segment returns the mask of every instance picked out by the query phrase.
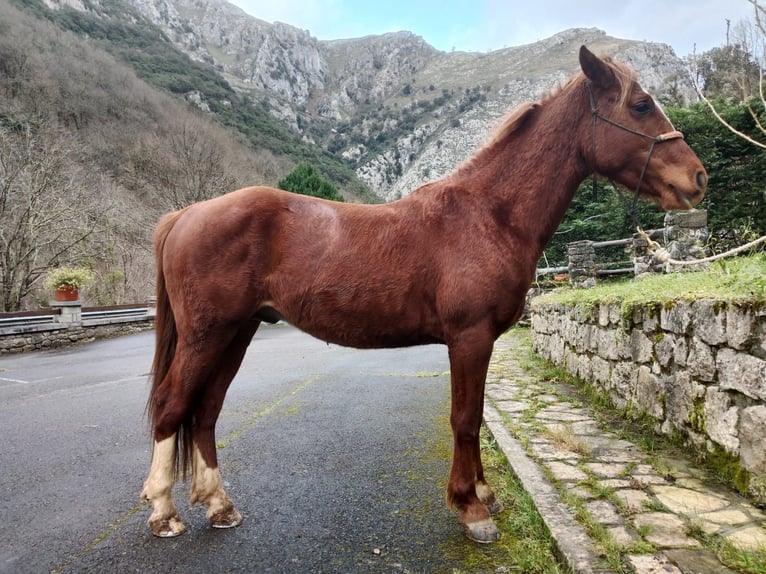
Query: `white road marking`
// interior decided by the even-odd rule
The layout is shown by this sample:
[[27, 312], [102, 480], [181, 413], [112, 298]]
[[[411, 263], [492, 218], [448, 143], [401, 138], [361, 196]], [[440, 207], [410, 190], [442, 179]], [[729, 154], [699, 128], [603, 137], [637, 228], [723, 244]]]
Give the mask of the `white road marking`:
[[21, 380], [8, 378], [0, 377], [0, 382], [5, 382], [23, 384], [29, 384], [30, 381]]

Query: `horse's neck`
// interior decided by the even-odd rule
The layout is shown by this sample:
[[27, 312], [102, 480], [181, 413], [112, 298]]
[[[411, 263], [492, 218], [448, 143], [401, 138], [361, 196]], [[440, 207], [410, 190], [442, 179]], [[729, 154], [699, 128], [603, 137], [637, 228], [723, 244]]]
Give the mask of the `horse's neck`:
[[472, 172], [463, 175], [475, 178], [475, 183], [467, 185], [474, 188], [479, 187], [488, 204], [495, 210], [507, 214], [508, 231], [519, 234], [536, 243], [541, 253], [563, 218], [579, 185], [589, 173], [580, 152], [580, 143], [587, 134], [588, 116], [585, 102], [573, 103], [571, 93], [567, 99], [555, 96], [540, 106], [522, 129], [515, 130], [482, 152], [486, 157], [479, 156]]

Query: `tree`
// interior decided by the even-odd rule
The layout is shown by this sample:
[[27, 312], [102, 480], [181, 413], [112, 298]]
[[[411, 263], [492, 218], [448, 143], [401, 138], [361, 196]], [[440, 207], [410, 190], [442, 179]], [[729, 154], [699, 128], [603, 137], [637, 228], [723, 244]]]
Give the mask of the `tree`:
[[343, 197], [338, 193], [336, 188], [328, 181], [322, 178], [311, 165], [305, 162], [300, 162], [290, 173], [278, 182], [277, 186], [281, 189], [288, 191], [335, 201], [344, 201]]
[[737, 43], [721, 47], [715, 47], [701, 55], [696, 61], [696, 84], [703, 90], [707, 97], [714, 98], [733, 98], [740, 100], [751, 96], [757, 89], [759, 81], [759, 67], [746, 45]]
[[162, 211], [175, 211], [196, 202], [210, 199], [234, 189], [237, 183], [219, 142], [205, 121], [192, 117], [183, 117], [170, 124], [168, 133], [151, 136], [140, 143], [132, 154], [130, 168], [133, 187], [143, 190]]
[[717, 118], [705, 103], [698, 103], [686, 108], [667, 109], [668, 115], [675, 126], [685, 134], [685, 139], [700, 158], [708, 173], [709, 178], [708, 191], [699, 207], [708, 211], [708, 224], [713, 234], [724, 243], [723, 247], [728, 248], [728, 243], [741, 244], [766, 233], [766, 152], [737, 134], [743, 134], [749, 138], [758, 138], [760, 133], [759, 124], [766, 118], [762, 102], [755, 100], [740, 102], [722, 98], [712, 101], [717, 111]]
[[12, 311], [20, 309], [24, 300], [35, 288], [48, 269], [61, 263], [74, 261], [84, 256], [84, 248], [105, 215], [93, 188], [88, 185], [86, 175], [78, 173], [72, 158], [76, 151], [72, 141], [50, 130], [45, 131], [31, 124], [22, 124], [9, 128], [0, 124], [0, 295], [0, 311]]
[[[751, 105], [759, 100], [762, 108], [766, 103], [763, 82], [763, 70], [766, 65], [766, 8], [760, 0], [749, 0], [754, 9], [754, 23], [741, 23], [737, 29], [738, 41], [722, 48], [715, 48], [692, 61], [691, 77], [701, 101], [705, 103], [718, 121], [733, 133], [758, 147], [766, 149], [766, 129], [760, 121]], [[747, 134], [738, 130], [721, 115], [712, 100], [716, 98], [732, 98], [743, 103], [758, 127], [757, 134]]]

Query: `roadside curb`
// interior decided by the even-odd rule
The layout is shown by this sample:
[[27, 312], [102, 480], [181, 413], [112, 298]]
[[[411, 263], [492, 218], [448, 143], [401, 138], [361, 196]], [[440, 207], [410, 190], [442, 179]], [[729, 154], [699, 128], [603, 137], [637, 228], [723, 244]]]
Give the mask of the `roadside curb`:
[[543, 474], [539, 467], [526, 453], [519, 441], [512, 437], [503, 422], [501, 415], [492, 405], [485, 401], [484, 410], [484, 422], [507, 459], [512, 471], [521, 482], [525, 490], [531, 497], [537, 510], [554, 540], [560, 560], [575, 574], [590, 574], [601, 573], [606, 574], [611, 571], [599, 568], [599, 561], [589, 537], [583, 528], [576, 522], [554, 487]]

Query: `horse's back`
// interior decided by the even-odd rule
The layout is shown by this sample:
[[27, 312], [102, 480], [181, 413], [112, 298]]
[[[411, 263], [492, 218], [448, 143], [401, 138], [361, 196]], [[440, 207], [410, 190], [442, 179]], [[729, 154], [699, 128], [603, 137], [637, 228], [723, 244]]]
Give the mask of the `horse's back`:
[[210, 310], [209, 321], [228, 322], [255, 319], [275, 320], [281, 318], [322, 339], [348, 345], [364, 347], [397, 346], [434, 342], [438, 328], [432, 318], [433, 284], [438, 278], [425, 245], [415, 236], [425, 232], [400, 205], [358, 205], [327, 201], [264, 187], [245, 188], [208, 201], [192, 205], [183, 212], [168, 235], [162, 254], [168, 290], [179, 305]]

